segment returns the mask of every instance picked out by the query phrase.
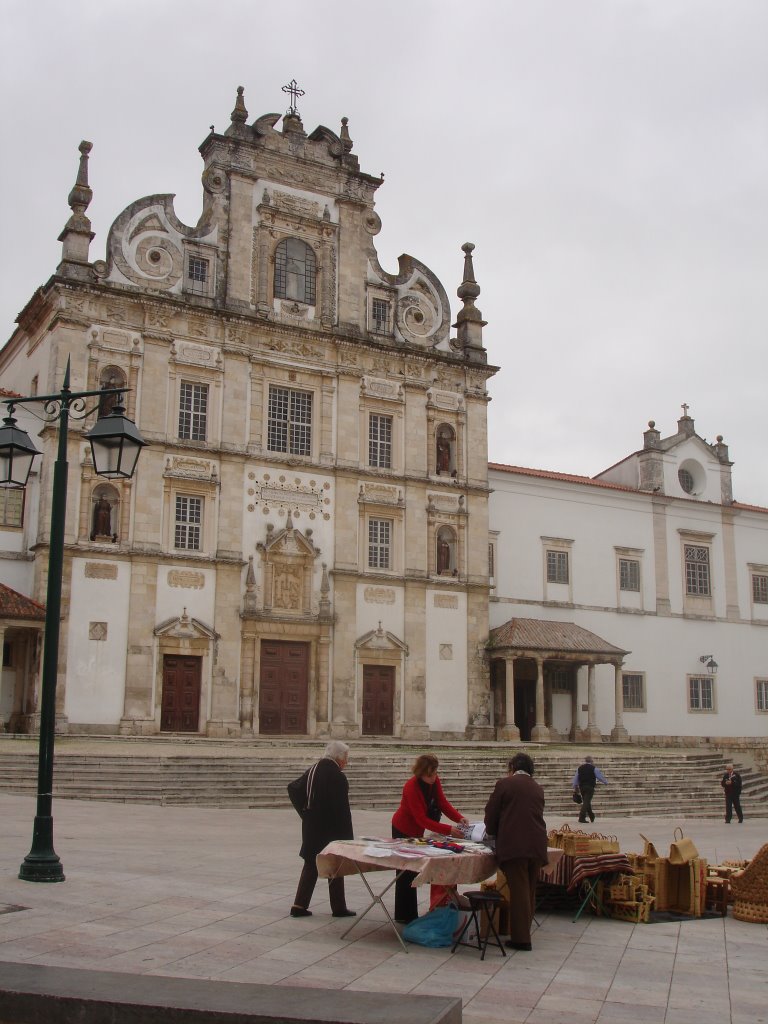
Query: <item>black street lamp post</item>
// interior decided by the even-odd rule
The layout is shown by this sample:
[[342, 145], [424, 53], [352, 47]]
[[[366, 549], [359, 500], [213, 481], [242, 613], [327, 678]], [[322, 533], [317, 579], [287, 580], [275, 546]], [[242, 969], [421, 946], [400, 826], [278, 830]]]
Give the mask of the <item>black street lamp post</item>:
[[[73, 415], [82, 420], [97, 407], [86, 408], [86, 399], [112, 395], [121, 396], [128, 388], [106, 388], [94, 391], [71, 392], [70, 387], [70, 365], [68, 360], [62, 389], [58, 394], [7, 399], [8, 413], [0, 430], [0, 487], [25, 488], [35, 455], [40, 454], [26, 432], [17, 427], [13, 414], [15, 406], [30, 403], [43, 403], [47, 423], [58, 423], [58, 450], [53, 472], [50, 536], [40, 712], [37, 807], [31, 849], [20, 866], [19, 879], [38, 882], [64, 881], [63, 866], [53, 847], [52, 789], [53, 783], [56, 695], [68, 467], [67, 452], [69, 418]], [[97, 474], [112, 478], [128, 478], [133, 475], [141, 449], [146, 443], [133, 422], [125, 417], [119, 396], [112, 412], [98, 420], [93, 429], [85, 436], [91, 443], [94, 466]]]

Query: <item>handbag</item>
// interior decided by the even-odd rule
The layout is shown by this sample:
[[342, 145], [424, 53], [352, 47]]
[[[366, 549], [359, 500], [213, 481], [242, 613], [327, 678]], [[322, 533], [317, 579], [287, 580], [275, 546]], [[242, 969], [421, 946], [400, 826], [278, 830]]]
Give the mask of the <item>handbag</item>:
[[317, 767], [317, 763], [313, 765], [299, 777], [291, 782], [287, 786], [287, 790], [290, 802], [299, 815], [302, 816], [311, 807], [312, 790], [315, 774]]
[[682, 829], [678, 826], [674, 832], [674, 841], [670, 844], [669, 863], [675, 865], [680, 865], [688, 863], [699, 856], [697, 848], [691, 839], [684, 837]]
[[580, 793], [578, 789], [574, 789], [572, 793], [572, 799], [575, 804], [581, 805], [583, 801]]
[[453, 944], [453, 937], [459, 921], [459, 910], [453, 905], [439, 907], [412, 921], [403, 929], [402, 935], [404, 939], [410, 942], [430, 947], [445, 947]]

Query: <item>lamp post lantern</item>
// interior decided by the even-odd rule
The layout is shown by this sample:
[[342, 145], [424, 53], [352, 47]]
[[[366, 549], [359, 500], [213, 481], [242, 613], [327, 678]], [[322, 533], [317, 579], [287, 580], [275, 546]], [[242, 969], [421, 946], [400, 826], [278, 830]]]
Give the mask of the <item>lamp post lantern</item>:
[[[53, 847], [52, 789], [53, 777], [56, 697], [68, 465], [67, 452], [69, 420], [71, 416], [81, 419], [93, 412], [95, 407], [86, 408], [86, 399], [112, 395], [121, 396], [127, 388], [106, 388], [93, 391], [72, 392], [70, 388], [70, 363], [68, 359], [62, 389], [57, 394], [6, 399], [8, 414], [0, 431], [0, 487], [25, 487], [35, 454], [40, 454], [26, 432], [17, 426], [12, 414], [17, 405], [42, 402], [46, 421], [58, 424], [57, 458], [54, 466], [51, 502], [51, 517], [40, 711], [37, 805], [31, 849], [20, 866], [19, 879], [38, 882], [64, 881], [63, 866]], [[128, 478], [133, 475], [141, 448], [147, 444], [132, 421], [125, 417], [123, 407], [118, 403], [110, 414], [100, 419], [85, 437], [91, 442], [95, 471], [103, 476]]]

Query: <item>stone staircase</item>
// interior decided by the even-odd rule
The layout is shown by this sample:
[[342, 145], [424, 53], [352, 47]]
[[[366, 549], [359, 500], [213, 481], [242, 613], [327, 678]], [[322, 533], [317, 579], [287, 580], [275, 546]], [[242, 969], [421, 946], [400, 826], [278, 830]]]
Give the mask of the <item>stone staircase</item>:
[[[187, 754], [165, 752], [162, 742], [144, 741], [133, 751], [106, 742], [90, 744], [88, 753], [57, 749], [53, 795], [63, 798], [220, 807], [289, 808], [285, 786], [317, 758], [318, 743], [251, 744], [232, 753], [224, 743], [196, 754], [194, 741]], [[614, 748], [597, 750], [594, 756], [611, 785], [598, 787], [595, 804], [599, 816], [674, 815], [689, 817], [721, 817], [724, 808], [719, 781], [726, 761], [734, 759], [718, 751], [687, 752]], [[352, 808], [394, 810], [415, 755], [424, 748], [353, 742], [348, 772]], [[448, 799], [463, 812], [474, 816], [481, 812], [497, 778], [505, 773], [508, 747], [456, 744], [431, 747], [440, 757], [440, 774]], [[538, 780], [546, 790], [547, 814], [577, 816], [569, 782], [586, 749], [531, 747]], [[0, 791], [32, 794], [36, 793], [37, 755], [34, 743], [0, 745]], [[768, 817], [768, 778], [737, 759], [733, 760], [744, 779], [743, 805], [749, 817]]]

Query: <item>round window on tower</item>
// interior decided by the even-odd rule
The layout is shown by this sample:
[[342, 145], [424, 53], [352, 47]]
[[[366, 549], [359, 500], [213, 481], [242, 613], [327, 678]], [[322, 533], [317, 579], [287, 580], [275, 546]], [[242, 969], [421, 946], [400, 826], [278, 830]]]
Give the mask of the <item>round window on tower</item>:
[[705, 474], [703, 469], [700, 464], [693, 460], [687, 460], [680, 465], [678, 472], [678, 479], [680, 486], [684, 493], [693, 496], [697, 496], [701, 494], [704, 488], [705, 482]]

